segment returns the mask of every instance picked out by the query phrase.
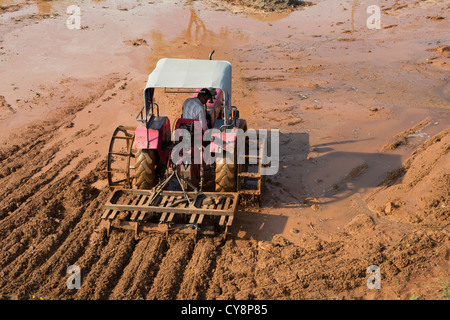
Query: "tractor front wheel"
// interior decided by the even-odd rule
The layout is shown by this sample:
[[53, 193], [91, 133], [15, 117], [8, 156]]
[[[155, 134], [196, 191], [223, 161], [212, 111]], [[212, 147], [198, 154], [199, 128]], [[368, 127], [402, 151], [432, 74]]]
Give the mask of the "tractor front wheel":
[[158, 182], [158, 178], [156, 170], [157, 168], [157, 151], [148, 149], [139, 149], [136, 154], [135, 169], [135, 184], [138, 189], [145, 189], [149, 190], [156, 186]]

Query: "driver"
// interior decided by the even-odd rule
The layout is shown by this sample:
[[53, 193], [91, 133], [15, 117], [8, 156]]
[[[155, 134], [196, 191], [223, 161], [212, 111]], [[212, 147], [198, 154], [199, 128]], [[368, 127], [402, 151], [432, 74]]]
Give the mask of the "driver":
[[186, 99], [183, 105], [182, 110], [182, 118], [189, 119], [198, 120], [202, 127], [203, 131], [208, 130], [207, 113], [204, 106], [208, 101], [208, 100], [212, 100], [212, 96], [211, 91], [204, 87], [196, 97]]

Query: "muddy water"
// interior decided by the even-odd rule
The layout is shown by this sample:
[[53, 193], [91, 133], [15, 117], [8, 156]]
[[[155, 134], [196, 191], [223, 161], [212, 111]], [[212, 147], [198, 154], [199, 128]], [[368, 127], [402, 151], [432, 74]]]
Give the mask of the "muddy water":
[[[19, 6], [1, 13], [0, 58], [0, 93], [11, 107], [2, 111], [0, 136], [5, 145], [14, 143], [5, 139], [12, 132], [19, 132], [24, 124], [46, 117], [63, 106], [76, 105], [82, 95], [85, 106], [70, 122], [68, 127], [58, 129], [58, 140], [48, 146], [66, 143], [44, 170], [65, 157], [74, 149], [82, 148], [86, 154], [105, 155], [110, 135], [117, 125], [135, 125], [134, 119], [142, 104], [142, 90], [148, 75], [161, 57], [206, 58], [212, 50], [217, 51], [212, 58], [227, 60], [233, 64], [233, 102], [252, 128], [280, 129], [280, 169], [276, 176], [267, 177], [263, 206], [257, 214], [245, 209], [237, 218], [233, 232], [237, 238], [270, 240], [274, 234], [282, 233], [295, 243], [300, 233], [312, 232], [323, 238], [339, 230], [358, 212], [366, 192], [374, 188], [387, 172], [399, 166], [420, 142], [443, 129], [449, 123], [448, 70], [434, 65], [439, 56], [428, 50], [448, 41], [448, 19], [438, 22], [427, 20], [424, 15], [443, 15], [445, 6], [425, 1], [412, 9], [403, 1], [386, 1], [383, 5], [382, 30], [369, 30], [366, 26], [368, 1], [317, 1], [315, 5], [290, 12], [270, 14], [239, 7], [228, 7], [219, 2], [135, 1], [111, 1], [81, 1], [81, 30], [69, 30], [66, 26], [67, 8], [73, 1], [37, 1], [24, 5], [19, 1], [0, 1], [1, 6]], [[428, 117], [432, 119], [421, 134], [410, 139], [408, 146], [385, 153], [379, 151], [396, 134]], [[183, 97], [166, 97], [157, 92], [162, 114], [175, 118], [179, 113]], [[66, 168], [67, 173], [75, 165], [76, 161]], [[92, 170], [94, 163], [84, 170]]]

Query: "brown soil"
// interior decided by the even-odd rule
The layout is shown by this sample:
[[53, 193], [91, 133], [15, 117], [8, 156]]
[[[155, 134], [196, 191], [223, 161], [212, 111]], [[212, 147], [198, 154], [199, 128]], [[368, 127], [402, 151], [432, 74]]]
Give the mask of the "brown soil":
[[[0, 2], [1, 27], [0, 42], [0, 222], [0, 298], [37, 299], [412, 299], [448, 299], [450, 245], [449, 108], [447, 14], [446, 4], [431, 2], [386, 1], [383, 7], [383, 28], [376, 33], [365, 28], [366, 10], [355, 1], [337, 2], [314, 1], [315, 5], [291, 10], [288, 1], [252, 1], [252, 10], [241, 10], [249, 1], [190, 1], [178, 6], [159, 1], [115, 6], [113, 2], [92, 3], [93, 11], [83, 17], [82, 30], [64, 30], [66, 5], [59, 1], [20, 2]], [[206, 58], [213, 48], [216, 52], [214, 58], [228, 60], [233, 64], [233, 101], [251, 128], [280, 128], [280, 170], [275, 176], [266, 177], [261, 208], [239, 207], [227, 242], [218, 236], [195, 239], [190, 236], [142, 234], [137, 240], [132, 232], [114, 230], [109, 237], [98, 227], [108, 195], [105, 167], [110, 135], [118, 125], [136, 125], [135, 117], [142, 105], [142, 87], [158, 59], [167, 56], [182, 58]], [[185, 97], [157, 95], [162, 114], [174, 120]], [[381, 269], [381, 290], [368, 290], [366, 269], [373, 264]], [[80, 290], [67, 289], [68, 266], [80, 266], [82, 282]], [[168, 11], [181, 25], [164, 27]], [[128, 31], [119, 23], [134, 20], [137, 29]], [[30, 46], [36, 48], [37, 55], [28, 54]]]
[[412, 156], [406, 161], [400, 169], [396, 169], [397, 174], [389, 174], [390, 179], [385, 179], [380, 187], [372, 192], [368, 197], [369, 208], [378, 213], [389, 217], [420, 224], [426, 227], [443, 228], [450, 224], [450, 160], [450, 129], [446, 129], [428, 140], [413, 152]]

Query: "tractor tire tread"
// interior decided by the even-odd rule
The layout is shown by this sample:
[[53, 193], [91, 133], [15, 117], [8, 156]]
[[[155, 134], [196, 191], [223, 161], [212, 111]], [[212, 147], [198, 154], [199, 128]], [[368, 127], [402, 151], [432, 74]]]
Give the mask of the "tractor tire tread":
[[139, 189], [152, 189], [158, 182], [157, 174], [156, 173], [157, 155], [155, 150], [150, 150], [144, 149], [142, 150], [138, 150], [136, 154], [135, 172], [136, 186]]

